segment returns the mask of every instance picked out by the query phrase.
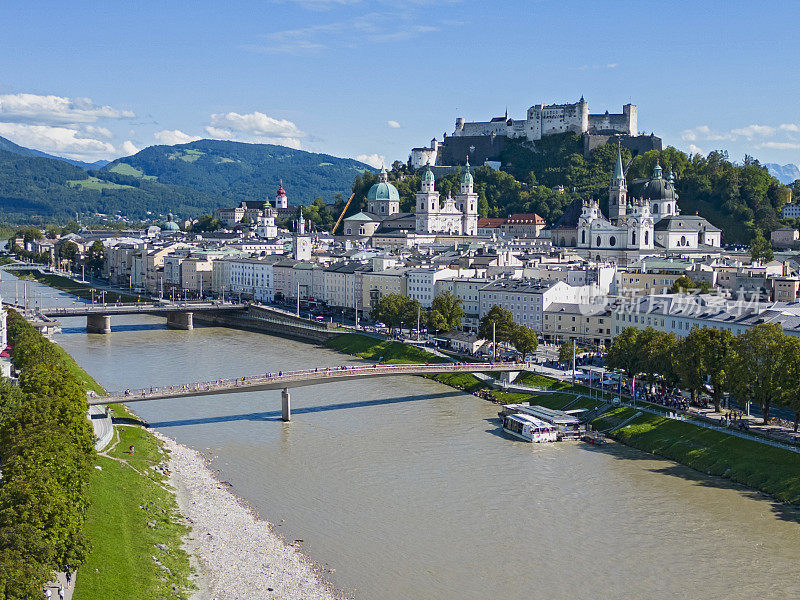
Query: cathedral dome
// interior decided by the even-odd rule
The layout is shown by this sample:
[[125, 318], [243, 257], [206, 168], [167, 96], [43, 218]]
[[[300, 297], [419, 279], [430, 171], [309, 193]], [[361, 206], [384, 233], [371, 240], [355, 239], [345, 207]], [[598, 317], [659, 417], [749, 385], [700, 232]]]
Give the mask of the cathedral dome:
[[645, 185], [642, 191], [642, 197], [651, 201], [676, 200], [677, 196], [675, 192], [674, 184], [669, 180], [663, 178], [663, 171], [658, 163], [654, 169], [653, 176]]
[[399, 201], [399, 193], [396, 187], [392, 184], [388, 182], [388, 175], [384, 167], [379, 174], [379, 181], [370, 188], [367, 195], [367, 200], [378, 200]]
[[161, 225], [161, 230], [165, 232], [176, 232], [180, 230], [180, 228], [177, 223], [174, 222], [172, 213], [169, 213], [168, 220]]

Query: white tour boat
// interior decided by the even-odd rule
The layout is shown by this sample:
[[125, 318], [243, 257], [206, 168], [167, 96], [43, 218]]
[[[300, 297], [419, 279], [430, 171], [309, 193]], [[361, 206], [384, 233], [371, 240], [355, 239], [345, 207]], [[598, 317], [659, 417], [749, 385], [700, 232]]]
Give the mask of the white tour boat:
[[553, 442], [557, 441], [557, 428], [550, 424], [542, 420], [526, 414], [511, 414], [503, 417], [502, 425], [503, 431], [522, 439], [531, 442]]

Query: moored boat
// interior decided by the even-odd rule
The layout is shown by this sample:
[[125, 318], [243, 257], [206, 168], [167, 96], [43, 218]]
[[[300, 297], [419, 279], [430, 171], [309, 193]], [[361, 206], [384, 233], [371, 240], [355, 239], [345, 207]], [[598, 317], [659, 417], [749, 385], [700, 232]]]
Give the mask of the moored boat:
[[553, 426], [541, 420], [526, 414], [511, 414], [503, 417], [502, 425], [503, 431], [526, 441], [538, 443], [557, 441], [557, 429]]

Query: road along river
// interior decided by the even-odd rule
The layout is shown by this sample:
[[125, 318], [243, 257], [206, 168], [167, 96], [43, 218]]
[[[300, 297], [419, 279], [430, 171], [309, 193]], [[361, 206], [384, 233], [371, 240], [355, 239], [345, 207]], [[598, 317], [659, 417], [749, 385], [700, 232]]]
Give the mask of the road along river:
[[[572, 443], [533, 445], [500, 436], [494, 405], [422, 378], [403, 376], [292, 389], [293, 422], [281, 423], [279, 391], [139, 403], [133, 409], [160, 432], [215, 457], [211, 464], [236, 495], [245, 499], [288, 540], [303, 539], [303, 551], [320, 564], [335, 570], [328, 578], [338, 588], [365, 599], [447, 599], [701, 598], [705, 600], [800, 597], [796, 567], [800, 552], [800, 513], [727, 482], [619, 445], [597, 448]], [[353, 362], [352, 358], [304, 344], [255, 333], [203, 327], [189, 332], [166, 330], [163, 319], [145, 316], [115, 317], [111, 335], [86, 335], [84, 319], [66, 320], [57, 341], [108, 389], [137, 388]], [[72, 302], [46, 287], [46, 302]], [[4, 272], [3, 295], [13, 295], [13, 278]]]

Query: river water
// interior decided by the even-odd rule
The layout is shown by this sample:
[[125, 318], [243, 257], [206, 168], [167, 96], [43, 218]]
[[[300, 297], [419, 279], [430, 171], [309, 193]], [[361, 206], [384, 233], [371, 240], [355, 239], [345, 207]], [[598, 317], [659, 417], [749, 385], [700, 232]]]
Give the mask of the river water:
[[[302, 549], [317, 562], [336, 571], [329, 576], [334, 585], [360, 599], [611, 599], [675, 598], [730, 599], [799, 598], [800, 513], [724, 481], [619, 445], [601, 449], [576, 444], [532, 445], [499, 435], [495, 406], [425, 379], [405, 376], [292, 389], [293, 422], [280, 421], [280, 392], [259, 392], [134, 404], [133, 409], [162, 433], [215, 457], [212, 464], [236, 494], [246, 500], [288, 540], [303, 539]], [[342, 364], [353, 359], [320, 348], [265, 335], [218, 328], [199, 328], [189, 332], [167, 330], [160, 317], [113, 317], [111, 335], [86, 335], [84, 319], [68, 319], [56, 340], [108, 389], [163, 385], [291, 369]], [[44, 301], [71, 304], [72, 300], [46, 288]], [[3, 295], [13, 296], [13, 277], [4, 272]]]

